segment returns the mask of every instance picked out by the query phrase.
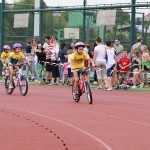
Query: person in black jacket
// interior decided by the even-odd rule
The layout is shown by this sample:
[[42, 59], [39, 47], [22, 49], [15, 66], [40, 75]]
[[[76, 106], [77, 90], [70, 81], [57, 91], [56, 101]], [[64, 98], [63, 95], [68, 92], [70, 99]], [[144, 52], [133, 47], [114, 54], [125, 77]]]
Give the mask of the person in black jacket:
[[41, 75], [45, 74], [45, 69], [46, 55], [44, 52], [44, 48], [42, 48], [42, 43], [38, 43], [37, 50], [36, 49], [36, 54], [38, 58], [38, 74], [39, 84], [41, 81], [43, 76]]

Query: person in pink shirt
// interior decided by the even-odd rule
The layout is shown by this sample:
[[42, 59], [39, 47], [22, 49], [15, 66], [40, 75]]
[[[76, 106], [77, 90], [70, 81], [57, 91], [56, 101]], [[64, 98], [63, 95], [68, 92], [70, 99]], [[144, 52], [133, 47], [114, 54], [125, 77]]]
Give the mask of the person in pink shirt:
[[63, 65], [63, 79], [62, 83], [64, 84], [66, 78], [67, 80], [68, 76], [68, 60], [66, 59], [64, 64]]

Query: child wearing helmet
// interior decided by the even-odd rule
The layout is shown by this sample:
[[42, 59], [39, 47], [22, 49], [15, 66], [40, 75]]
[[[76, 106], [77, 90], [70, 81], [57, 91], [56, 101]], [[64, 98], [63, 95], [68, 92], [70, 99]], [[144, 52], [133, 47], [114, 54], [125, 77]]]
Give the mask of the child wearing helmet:
[[[82, 72], [84, 71], [85, 65], [84, 63], [86, 59], [87, 60], [90, 61], [90, 59], [89, 55], [85, 52], [84, 53], [85, 44], [82, 42], [77, 42], [75, 45], [76, 52], [75, 52], [71, 55], [70, 59], [71, 69], [73, 73], [74, 71], [74, 77], [75, 81], [74, 88], [75, 94], [77, 94], [77, 90], [78, 74], [79, 71], [77, 70], [79, 69], [83, 70], [81, 72], [81, 80], [82, 78]], [[92, 62], [91, 62], [92, 64], [94, 63]]]
[[9, 64], [10, 76], [10, 82], [9, 89], [15, 88], [13, 86], [13, 79], [14, 73], [14, 69], [17, 71], [19, 71], [19, 66], [15, 66], [15, 63], [16, 65], [18, 61], [21, 60], [26, 61], [28, 64], [28, 62], [25, 57], [25, 55], [21, 52], [22, 48], [22, 45], [19, 43], [15, 43], [13, 46], [13, 52], [9, 55], [8, 59], [9, 63], [8, 66]]
[[10, 53], [10, 49], [11, 49], [9, 45], [4, 45], [3, 47], [3, 51], [1, 55], [1, 60], [3, 64], [2, 73], [2, 75], [5, 75], [5, 71], [8, 64], [7, 59], [11, 52]]

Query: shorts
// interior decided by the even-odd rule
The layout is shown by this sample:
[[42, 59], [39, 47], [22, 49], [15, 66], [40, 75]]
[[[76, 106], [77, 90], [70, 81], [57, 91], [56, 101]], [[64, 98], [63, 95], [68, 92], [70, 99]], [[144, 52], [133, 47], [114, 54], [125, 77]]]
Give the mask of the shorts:
[[52, 69], [51, 65], [47, 64], [46, 67], [46, 71], [47, 71], [51, 72], [52, 70]]
[[128, 73], [126, 73], [120, 72], [119, 76], [124, 77], [128, 77]]
[[54, 64], [56, 63], [52, 64], [52, 76], [53, 78], [57, 78], [60, 77], [59, 71], [59, 67], [58, 64]]
[[115, 65], [111, 66], [113, 67], [107, 69], [107, 77], [112, 77], [113, 73], [113, 72]]
[[71, 72], [71, 68], [68, 68], [68, 77], [71, 78], [74, 76], [73, 72]]
[[148, 71], [149, 70], [145, 64], [144, 66], [144, 70], [142, 71]]

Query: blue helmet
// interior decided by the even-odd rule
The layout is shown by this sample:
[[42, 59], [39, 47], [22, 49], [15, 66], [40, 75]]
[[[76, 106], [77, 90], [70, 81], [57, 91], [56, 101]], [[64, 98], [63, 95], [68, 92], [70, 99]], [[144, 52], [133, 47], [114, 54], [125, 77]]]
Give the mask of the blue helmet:
[[20, 48], [22, 48], [22, 45], [20, 43], [16, 43], [13, 45], [13, 49]]

